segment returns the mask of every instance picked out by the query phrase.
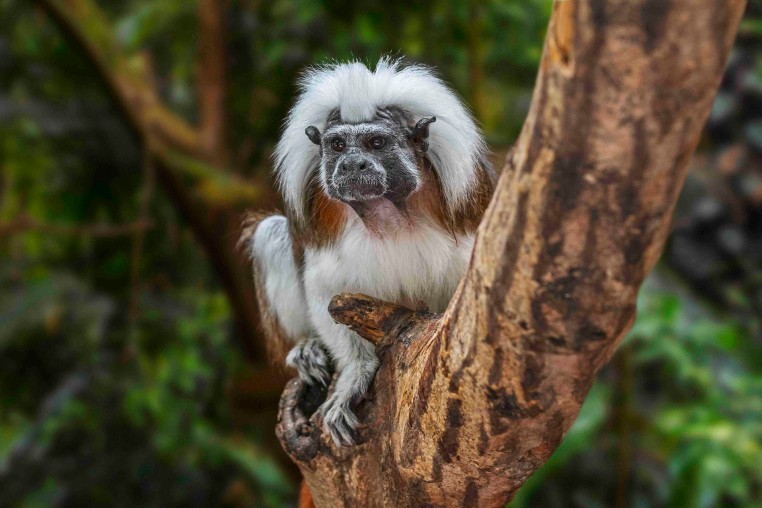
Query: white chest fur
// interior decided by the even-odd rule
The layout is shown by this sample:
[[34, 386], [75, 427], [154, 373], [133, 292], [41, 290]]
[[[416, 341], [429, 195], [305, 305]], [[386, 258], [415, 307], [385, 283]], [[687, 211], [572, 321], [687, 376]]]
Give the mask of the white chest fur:
[[340, 292], [363, 293], [385, 300], [409, 306], [424, 301], [432, 311], [440, 312], [446, 307], [468, 265], [473, 244], [473, 236], [463, 236], [456, 239], [435, 225], [427, 222], [420, 222], [415, 227], [405, 228], [390, 236], [380, 237], [371, 234], [358, 219], [349, 224], [339, 239], [330, 247], [319, 249], [308, 249], [305, 253], [305, 265], [304, 278], [308, 302], [325, 302]]

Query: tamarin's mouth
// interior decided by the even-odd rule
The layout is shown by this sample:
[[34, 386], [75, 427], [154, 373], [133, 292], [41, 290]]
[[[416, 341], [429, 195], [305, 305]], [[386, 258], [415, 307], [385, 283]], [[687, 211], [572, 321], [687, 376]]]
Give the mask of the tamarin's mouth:
[[334, 180], [333, 185], [336, 192], [336, 197], [342, 201], [348, 202], [365, 201], [380, 198], [387, 192], [387, 186], [382, 177], [371, 175], [364, 175], [349, 175], [342, 178]]

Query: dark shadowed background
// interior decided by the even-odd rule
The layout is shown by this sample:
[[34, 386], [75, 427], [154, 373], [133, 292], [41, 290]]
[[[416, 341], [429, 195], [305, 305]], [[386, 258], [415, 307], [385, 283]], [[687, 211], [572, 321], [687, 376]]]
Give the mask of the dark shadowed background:
[[[247, 270], [233, 250], [243, 210], [278, 206], [269, 177], [270, 155], [295, 91], [296, 77], [309, 64], [354, 58], [371, 63], [388, 53], [435, 66], [472, 106], [493, 148], [498, 167], [520, 129], [529, 103], [552, 0], [317, 1], [209, 0], [0, 0], [0, 507], [208, 507], [295, 506], [298, 472], [283, 455], [273, 433], [278, 396], [286, 376], [265, 362]], [[593, 389], [576, 424], [549, 463], [529, 480], [511, 507], [762, 507], [762, 1], [752, 1], [680, 202], [666, 254], [642, 291], [636, 325]]]

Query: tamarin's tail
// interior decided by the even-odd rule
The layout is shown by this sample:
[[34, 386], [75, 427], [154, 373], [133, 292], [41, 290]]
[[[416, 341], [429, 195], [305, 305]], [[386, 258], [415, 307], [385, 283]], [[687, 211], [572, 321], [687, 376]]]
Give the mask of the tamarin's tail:
[[310, 491], [305, 481], [302, 479], [299, 498], [298, 505], [299, 508], [316, 508]]
[[[302, 333], [303, 324], [289, 322], [281, 323], [278, 314], [278, 308], [285, 305], [297, 306], [300, 302], [293, 302], [299, 296], [278, 295], [275, 302], [271, 302], [266, 289], [268, 275], [272, 278], [277, 276], [275, 267], [269, 266], [267, 253], [262, 254], [262, 249], [255, 249], [254, 240], [256, 229], [267, 219], [278, 217], [266, 212], [249, 212], [244, 217], [238, 242], [238, 249], [251, 263], [254, 280], [254, 286], [260, 318], [260, 326], [264, 335], [268, 358], [272, 364], [282, 368], [285, 367], [286, 354], [300, 337], [293, 335]], [[270, 247], [266, 246], [265, 250], [273, 250], [277, 245]]]

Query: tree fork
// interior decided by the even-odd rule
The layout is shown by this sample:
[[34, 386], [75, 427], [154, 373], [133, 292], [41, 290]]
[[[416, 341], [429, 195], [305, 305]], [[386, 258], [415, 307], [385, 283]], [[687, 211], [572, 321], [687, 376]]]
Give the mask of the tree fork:
[[337, 449], [323, 433], [315, 409], [324, 395], [294, 379], [282, 395], [277, 433], [284, 447], [302, 471], [317, 506], [503, 506], [554, 451], [574, 421], [594, 379], [634, 320], [637, 291], [662, 251], [672, 212], [691, 156], [709, 112], [746, 2], [742, 0], [671, 1], [667, 0], [568, 0], [555, 3], [530, 111], [523, 130], [508, 160], [478, 233], [470, 267], [446, 312], [441, 317], [353, 294], [334, 298], [330, 310], [335, 319], [376, 344], [381, 364], [369, 400], [357, 409], [364, 427], [359, 446]]

